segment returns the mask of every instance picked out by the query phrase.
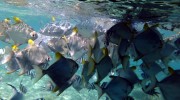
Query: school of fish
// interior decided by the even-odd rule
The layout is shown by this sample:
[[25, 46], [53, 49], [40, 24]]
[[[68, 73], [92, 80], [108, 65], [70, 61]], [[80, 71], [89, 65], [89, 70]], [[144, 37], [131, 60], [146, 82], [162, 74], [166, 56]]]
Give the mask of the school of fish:
[[[90, 90], [95, 89], [98, 93], [98, 99], [100, 99], [103, 94], [106, 94], [106, 100], [133, 100], [133, 97], [129, 95], [133, 89], [135, 84], [139, 84], [142, 88], [143, 92], [149, 95], [160, 95], [155, 91], [155, 87], [159, 87], [161, 94], [165, 100], [176, 100], [180, 99], [180, 78], [180, 70], [174, 70], [169, 64], [170, 61], [180, 61], [180, 34], [177, 34], [170, 37], [164, 38], [158, 29], [159, 25], [157, 24], [153, 25], [148, 23], [144, 23], [142, 31], [137, 31], [133, 26], [133, 20], [111, 21], [112, 26], [98, 26], [98, 23], [92, 25], [88, 24], [82, 25], [83, 24], [72, 25], [71, 23], [65, 22], [60, 23], [52, 16], [52, 22], [47, 24], [44, 28], [37, 32], [30, 26], [17, 17], [16, 16], [11, 19], [7, 18], [0, 22], [0, 42], [4, 42], [8, 44], [5, 48], [0, 49], [0, 64], [2, 65], [7, 64], [7, 75], [18, 71], [19, 75], [29, 75], [35, 85], [44, 75], [49, 76], [51, 80], [48, 81], [48, 84], [41, 88], [47, 91], [58, 92], [57, 95], [61, 95], [68, 88], [72, 85], [77, 92], [84, 88]], [[23, 95], [28, 91], [21, 81], [19, 87], [20, 92], [11, 84], [7, 83], [8, 86], [12, 87], [14, 92], [10, 99], [11, 100], [23, 100]], [[142, 70], [141, 79], [136, 75], [135, 71], [138, 67]], [[132, 66], [130, 60], [137, 61], [142, 61], [140, 65]], [[81, 69], [81, 73], [77, 74], [78, 69]], [[23, 45], [27, 46], [24, 48], [18, 48]], [[93, 29], [85, 29], [90, 26]], [[82, 34], [87, 34], [90, 36], [85, 36]], [[38, 100], [43, 100], [43, 98], [39, 98]], [[111, 80], [103, 80], [108, 78]], [[34, 70], [34, 73], [31, 71]]]

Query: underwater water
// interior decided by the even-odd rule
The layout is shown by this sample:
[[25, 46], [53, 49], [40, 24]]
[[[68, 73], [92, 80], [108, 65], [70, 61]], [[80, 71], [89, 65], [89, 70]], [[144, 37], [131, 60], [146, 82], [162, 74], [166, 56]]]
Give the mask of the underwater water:
[[[12, 19], [10, 23], [14, 23], [12, 18], [15, 16], [21, 19], [25, 23], [33, 28], [35, 32], [40, 32], [47, 24], [53, 22], [53, 21], [62, 23], [64, 22], [68, 22], [74, 26], [78, 25], [80, 23], [85, 23], [84, 26], [77, 27], [79, 32], [85, 37], [91, 38], [91, 36], [95, 30], [93, 24], [95, 23], [99, 25], [102, 30], [102, 35], [117, 22], [123, 19], [124, 15], [135, 6], [139, 5], [136, 10], [130, 13], [132, 16], [129, 18], [134, 18], [138, 22], [146, 23], [144, 22], [159, 24], [164, 27], [158, 28], [164, 39], [169, 37], [180, 33], [180, 20], [177, 18], [180, 18], [180, 2], [177, 0], [162, 0], [158, 1], [150, 0], [104, 0], [46, 0], [0, 0], [0, 21], [4, 20], [6, 18]], [[19, 86], [22, 79], [23, 84], [27, 89], [27, 93], [23, 94], [24, 98], [23, 100], [42, 100], [37, 98], [43, 98], [46, 100], [98, 100], [98, 92], [95, 90], [90, 90], [84, 88], [78, 92], [71, 86], [68, 88], [61, 94], [59, 96], [51, 91], [44, 90], [43, 87], [47, 84], [50, 79], [47, 75], [43, 76], [37, 83], [33, 84], [33, 80], [29, 76], [25, 75], [17, 75], [20, 71], [18, 70], [10, 74], [7, 74], [6, 64], [2, 64], [0, 68], [0, 100], [8, 100], [13, 93], [12, 88], [7, 85], [8, 83], [14, 86], [19, 90]], [[142, 88], [139, 84], [135, 84], [134, 88], [130, 94], [135, 100], [165, 100], [161, 94], [157, 96], [145, 94], [142, 90]], [[176, 60], [169, 61], [169, 65], [175, 70], [180, 69], [180, 59]], [[13, 44], [0, 41], [0, 48], [4, 48], [7, 46], [11, 48]], [[138, 66], [135, 72], [140, 80], [142, 79], [141, 75], [142, 71]], [[140, 65], [141, 61], [133, 61], [131, 58], [130, 62], [131, 66], [136, 66]], [[141, 24], [134, 24], [136, 28], [143, 28], [143, 25]], [[25, 43], [18, 48], [24, 49], [28, 43]], [[51, 51], [49, 53], [54, 63], [54, 55]], [[99, 100], [108, 100], [104, 94]], [[78, 62], [79, 66], [83, 67], [82, 64]], [[149, 9], [149, 13], [145, 10]]]

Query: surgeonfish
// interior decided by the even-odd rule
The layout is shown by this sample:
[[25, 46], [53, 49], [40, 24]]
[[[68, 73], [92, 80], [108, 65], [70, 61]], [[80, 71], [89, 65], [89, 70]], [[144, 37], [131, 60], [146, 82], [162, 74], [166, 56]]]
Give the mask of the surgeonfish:
[[78, 65], [76, 62], [71, 59], [67, 58], [66, 58], [61, 54], [58, 52], [56, 54], [57, 61], [51, 65], [48, 69], [44, 70], [43, 70], [38, 67], [34, 67], [37, 73], [37, 76], [35, 80], [34, 81], [35, 84], [43, 75], [47, 74], [52, 80], [56, 85], [56, 87], [54, 91], [59, 91], [58, 95], [59, 95], [70, 86], [71, 86], [72, 83], [70, 79], [71, 79], [77, 70], [79, 66]]
[[90, 78], [95, 74], [95, 62], [92, 58], [88, 58], [87, 62], [86, 60], [83, 60], [82, 62], [83, 66], [82, 71], [82, 75], [81, 73], [82, 77], [83, 86], [86, 87], [88, 86]]
[[110, 73], [108, 72], [112, 72], [111, 71], [114, 67], [111, 59], [108, 54], [109, 54], [108, 51], [108, 49], [106, 48], [104, 48], [102, 49], [104, 56], [102, 56], [102, 58], [99, 62], [95, 64], [95, 67], [97, 71], [97, 77], [98, 79], [96, 83], [99, 84], [100, 81], [101, 83], [101, 79], [102, 80]]
[[115, 44], [118, 45], [119, 44], [121, 39], [126, 39], [131, 40], [131, 38], [133, 38], [135, 33], [133, 32], [132, 31], [131, 27], [129, 22], [121, 21], [123, 22], [119, 22], [113, 26], [108, 30], [107, 31], [105, 35], [105, 41], [106, 39], [105, 44], [108, 46], [110, 42]]
[[[180, 98], [180, 95], [178, 94], [180, 91], [180, 87], [179, 85], [180, 81], [178, 77], [180, 76], [180, 72], [179, 70], [175, 70], [171, 75], [160, 82], [159, 82], [156, 80], [150, 79], [151, 82], [150, 85], [146, 86], [145, 84], [147, 83], [143, 83], [143, 89], [146, 91], [150, 91], [156, 87], [159, 87], [162, 95], [165, 100], [177, 100], [177, 98]], [[149, 81], [148, 79], [147, 81]]]
[[116, 70], [117, 73], [119, 77], [121, 77], [127, 80], [133, 84], [139, 83], [140, 81], [136, 74], [135, 75], [134, 68], [132, 67], [128, 68], [125, 69], [121, 68], [120, 68]]
[[120, 43], [119, 43], [117, 52], [118, 52], [119, 59], [121, 60], [122, 66], [124, 68], [130, 67], [129, 66], [130, 61], [129, 63], [130, 56], [129, 58], [129, 52], [130, 42], [126, 39], [121, 39]]
[[143, 62], [140, 66], [140, 68], [146, 76], [146, 78], [151, 77], [155, 77], [155, 75], [159, 72], [163, 70], [160, 65], [155, 62], [149, 64], [148, 65], [144, 63]]
[[103, 53], [100, 47], [100, 40], [98, 38], [98, 34], [99, 33], [95, 32], [93, 38], [92, 38], [94, 42], [94, 45], [90, 47], [92, 47], [92, 49], [90, 49], [92, 53], [92, 57], [93, 57], [96, 63], [97, 63], [102, 59]]
[[118, 46], [114, 45], [115, 44], [110, 44], [108, 48], [109, 50], [109, 55], [112, 60], [114, 67], [116, 67], [120, 65], [122, 61], [119, 59], [118, 50]]
[[124, 78], [116, 76], [110, 76], [112, 79], [109, 84], [108, 84], [106, 88], [101, 88], [100, 86], [96, 85], [95, 84], [96, 89], [98, 92], [98, 98], [99, 100], [101, 96], [105, 93], [107, 94], [108, 98], [110, 98], [112, 100], [128, 100], [129, 96], [128, 96], [132, 90], [133, 89], [133, 85], [135, 85]]
[[133, 40], [134, 45], [136, 50], [139, 57], [134, 60], [137, 60], [150, 53], [152, 53], [160, 49], [161, 48], [162, 48], [164, 42], [162, 37], [160, 33], [156, 28], [155, 26], [149, 27], [146, 23], [144, 26], [144, 31], [136, 35], [134, 39]]

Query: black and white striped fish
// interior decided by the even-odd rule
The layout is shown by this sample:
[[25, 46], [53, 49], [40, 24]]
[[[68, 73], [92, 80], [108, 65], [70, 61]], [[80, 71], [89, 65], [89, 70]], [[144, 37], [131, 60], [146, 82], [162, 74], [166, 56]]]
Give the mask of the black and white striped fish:
[[20, 89], [21, 93], [26, 94], [27, 93], [27, 89], [22, 83], [22, 79], [19, 86], [19, 91]]
[[29, 70], [31, 71], [27, 71], [25, 75], [28, 76], [30, 76], [31, 80], [36, 77], [34, 76], [36, 75], [34, 70]]
[[56, 86], [52, 83], [54, 82], [48, 81], [45, 86], [41, 87], [44, 89], [42, 90], [49, 91], [53, 91], [53, 90], [55, 87]]

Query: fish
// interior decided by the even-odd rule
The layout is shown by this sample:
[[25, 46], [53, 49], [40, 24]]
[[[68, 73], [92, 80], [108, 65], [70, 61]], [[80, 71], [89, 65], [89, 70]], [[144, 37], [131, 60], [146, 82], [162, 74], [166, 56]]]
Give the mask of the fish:
[[[17, 63], [16, 66], [10, 66], [12, 70], [9, 72], [11, 73], [19, 69], [20, 68], [21, 70], [19, 74], [19, 75], [23, 75], [24, 74], [32, 69], [33, 69], [33, 65], [36, 65], [42, 68], [46, 68], [48, 66], [48, 62], [50, 59], [50, 58], [44, 49], [39, 47], [35, 45], [33, 40], [29, 39], [28, 44], [29, 45], [25, 48], [21, 50], [19, 50], [17, 46], [13, 46], [12, 48], [13, 50], [14, 58], [13, 56], [10, 58], [13, 58], [10, 64], [13, 64], [11, 63], [13, 61], [14, 64]], [[37, 60], [37, 56], [41, 58], [39, 58]], [[16, 67], [17, 66], [19, 67]]]
[[13, 55], [12, 50], [9, 46], [5, 46], [2, 50], [1, 48], [2, 53], [1, 51], [0, 60], [0, 65], [2, 65], [10, 61]]
[[174, 41], [175, 46], [179, 49], [180, 49], [180, 37], [178, 38]]
[[14, 54], [11, 59], [11, 60], [6, 63], [8, 72], [6, 73], [9, 74], [10, 74], [18, 70], [19, 70], [19, 65], [15, 56], [15, 54]]
[[129, 67], [129, 58], [130, 60], [128, 49], [130, 46], [130, 42], [126, 39], [121, 39], [121, 40], [119, 44], [117, 49], [119, 50], [117, 51], [119, 56], [120, 61], [121, 60], [123, 68], [125, 68]]
[[139, 83], [140, 81], [136, 74], [135, 75], [134, 68], [132, 67], [128, 68], [125, 69], [121, 68], [120, 68], [116, 70], [117, 76], [121, 77], [127, 80], [133, 84]]
[[87, 59], [89, 60], [82, 60], [82, 64], [83, 66], [81, 75], [82, 77], [83, 86], [87, 88], [89, 83], [89, 81], [91, 78], [95, 73], [95, 62], [91, 57], [89, 58]]
[[34, 29], [27, 24], [23, 22], [20, 18], [16, 17], [14, 17], [15, 23], [16, 24], [14, 24], [9, 27], [8, 28], [5, 34], [7, 34], [10, 39], [11, 41], [12, 39], [12, 43], [9, 44], [16, 44], [21, 45], [27, 43], [28, 39], [30, 39], [34, 40], [38, 38], [37, 32], [33, 30]]
[[12, 85], [7, 83], [7, 85], [11, 87], [13, 89], [13, 93], [12, 96], [10, 96], [9, 100], [24, 100], [24, 95], [17, 90], [16, 87], [15, 87]]
[[116, 67], [120, 65], [121, 64], [121, 60], [119, 59], [118, 50], [118, 46], [114, 45], [115, 44], [110, 44], [108, 48], [110, 53], [109, 54], [109, 55], [112, 60], [114, 67]]
[[136, 33], [132, 32], [131, 26], [130, 28], [129, 24], [130, 26], [129, 22], [121, 21], [123, 22], [119, 22], [114, 25], [108, 30], [107, 31], [105, 35], [105, 44], [108, 46], [110, 42], [117, 45], [119, 44], [121, 39], [129, 39], [130, 40], [133, 36], [134, 38], [134, 34]]
[[36, 73], [35, 73], [34, 69], [31, 70], [26, 72], [25, 75], [26, 76], [30, 76], [31, 81], [34, 77], [35, 78]]
[[56, 88], [54, 88], [60, 92], [56, 95], [59, 95], [65, 90], [72, 84], [70, 80], [76, 72], [79, 66], [78, 65], [74, 60], [67, 58], [66, 58], [61, 54], [58, 52], [56, 54], [57, 61], [51, 65], [48, 69], [44, 70], [43, 70], [38, 67], [34, 67], [36, 71], [37, 75], [36, 79], [34, 80], [34, 84], [35, 83], [40, 79], [44, 76], [43, 75], [47, 74], [52, 80], [56, 85]]
[[157, 25], [155, 25], [151, 27], [148, 26], [148, 24], [145, 24], [144, 27], [144, 31], [136, 35], [134, 39], [133, 40], [133, 44], [134, 42], [135, 50], [138, 52], [136, 53], [140, 56], [139, 57], [134, 59], [137, 60], [141, 58], [149, 53], [152, 53], [156, 51], [161, 48], [162, 48], [162, 47], [164, 43], [161, 33], [158, 30], [157, 32], [156, 26]]
[[49, 23], [48, 24], [43, 27], [45, 28], [40, 29], [39, 33], [46, 36], [58, 37], [62, 37], [64, 35], [70, 35], [72, 32], [73, 28], [74, 28], [72, 24], [68, 22], [55, 22], [57, 21]]
[[108, 97], [112, 100], [126, 100], [124, 99], [128, 98], [129, 93], [131, 92], [133, 88], [133, 84], [125, 79], [117, 76], [110, 76], [112, 79], [109, 84], [108, 84], [106, 88], [101, 88], [100, 86], [96, 85], [95, 84], [96, 89], [98, 92], [98, 98], [99, 100], [101, 96], [105, 93], [106, 93]]
[[95, 67], [97, 71], [97, 77], [98, 79], [96, 83], [99, 84], [101, 80], [103, 80], [109, 73], [114, 67], [114, 66], [111, 59], [108, 54], [109, 54], [107, 48], [103, 48], [103, 53], [104, 55], [100, 61], [101, 62], [96, 63], [95, 66]]
[[24, 54], [24, 59], [25, 59], [32, 65], [36, 65], [40, 67], [45, 68], [48, 66], [48, 62], [50, 61], [50, 57], [44, 48], [40, 47], [39, 47], [35, 44], [33, 40], [29, 39], [28, 42], [29, 45], [23, 50], [22, 49], [23, 56]]
[[82, 90], [84, 88], [82, 78], [80, 75], [76, 75], [76, 73], [71, 79], [72, 83], [72, 87], [78, 92], [80, 92], [80, 90]]
[[98, 34], [99, 33], [95, 32], [93, 37], [94, 43], [95, 41], [94, 45], [93, 45], [91, 50], [92, 54], [93, 57], [96, 63], [97, 63], [102, 59], [103, 53], [101, 49], [104, 49], [102, 48], [101, 48], [100, 39], [98, 38]]
[[19, 91], [20, 89], [21, 93], [26, 94], [27, 93], [27, 89], [22, 83], [22, 79], [19, 86]]
[[68, 46], [67, 42], [63, 39], [61, 38], [53, 38], [49, 40], [47, 44], [50, 50], [54, 52], [61, 52], [63, 54], [67, 54], [69, 49]]
[[[82, 35], [83, 37], [87, 37], [92, 36], [90, 35], [96, 31], [95, 26], [96, 28], [95, 24], [87, 20], [88, 21], [84, 21], [80, 23], [78, 23], [74, 26], [78, 28], [78, 34]], [[98, 30], [97, 29], [97, 31], [98, 31]]]
[[162, 61], [162, 62], [164, 65], [165, 66], [164, 71], [166, 71], [169, 66], [169, 61], [170, 63], [173, 54], [176, 50], [176, 48], [170, 44], [165, 42], [162, 47], [158, 49], [153, 52], [148, 54], [141, 58], [143, 62], [146, 62], [144, 63], [148, 64], [152, 63], [158, 60]]
[[146, 74], [146, 76], [151, 77], [155, 77], [155, 76], [158, 72], [163, 71], [163, 70], [160, 65], [155, 62], [149, 64], [148, 65], [144, 63], [141, 64], [140, 67], [144, 74]]
[[165, 100], [177, 100], [175, 99], [180, 98], [179, 94], [178, 94], [180, 89], [178, 88], [180, 88], [179, 85], [180, 81], [178, 77], [180, 76], [180, 71], [178, 70], [174, 70], [174, 73], [172, 74], [171, 75], [160, 82], [155, 81], [155, 82], [155, 84], [153, 83], [152, 82], [154, 82], [152, 79], [151, 82], [151, 85], [148, 87], [146, 88], [151, 88], [148, 90], [151, 90], [155, 88], [155, 87], [159, 87], [162, 95]]
[[49, 91], [53, 91], [55, 87], [56, 86], [52, 83], [54, 82], [48, 81], [46, 85], [42, 87], [43, 89], [44, 90]]
[[10, 41], [9, 36], [5, 33], [7, 30], [9, 26], [10, 28], [10, 19], [8, 18], [5, 19], [0, 22], [0, 40], [4, 42], [9, 42]]
[[28, 61], [25, 57], [24, 52], [23, 54], [24, 50], [16, 52], [16, 60], [19, 66], [20, 70], [19, 75], [22, 75], [26, 73], [32, 69], [33, 69], [33, 67], [29, 61], [28, 63]]

